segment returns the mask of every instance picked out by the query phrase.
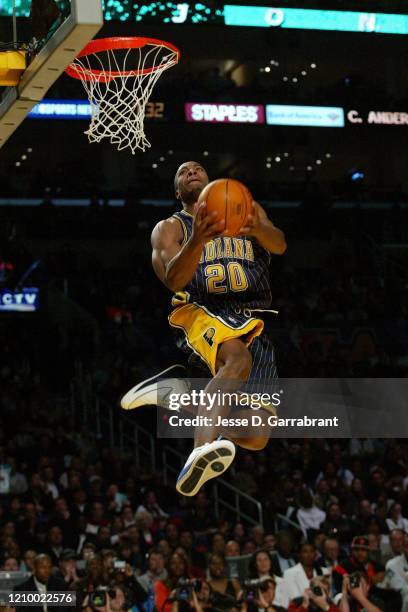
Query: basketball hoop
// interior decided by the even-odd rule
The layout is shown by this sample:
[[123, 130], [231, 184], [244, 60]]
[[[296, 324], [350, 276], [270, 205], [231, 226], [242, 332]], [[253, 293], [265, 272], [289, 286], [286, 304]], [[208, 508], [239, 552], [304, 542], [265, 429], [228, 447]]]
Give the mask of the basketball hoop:
[[133, 155], [138, 148], [144, 151], [151, 146], [144, 133], [145, 108], [155, 84], [163, 72], [178, 63], [180, 51], [170, 43], [156, 39], [140, 37], [114, 37], [92, 40], [66, 70], [68, 75], [81, 81], [84, 87], [91, 105], [91, 122], [87, 132], [89, 142], [99, 142], [106, 137], [120, 150], [130, 148]]

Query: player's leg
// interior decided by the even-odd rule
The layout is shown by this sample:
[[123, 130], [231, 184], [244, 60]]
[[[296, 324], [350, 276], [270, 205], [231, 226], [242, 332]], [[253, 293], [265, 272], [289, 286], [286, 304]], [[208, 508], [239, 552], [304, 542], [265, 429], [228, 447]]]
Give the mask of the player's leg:
[[[231, 440], [237, 445], [249, 450], [261, 450], [267, 446], [272, 428], [270, 416], [276, 416], [276, 406], [269, 402], [262, 402], [262, 406], [256, 405], [257, 410], [249, 409], [234, 409], [230, 415], [236, 419], [247, 419], [251, 424], [245, 434], [242, 427], [230, 427], [223, 430], [222, 435]], [[267, 331], [255, 338], [249, 348], [252, 359], [252, 365], [249, 380], [249, 393], [264, 394], [270, 397], [280, 389], [279, 385], [276, 361], [275, 351], [271, 337]], [[255, 426], [251, 417], [256, 415]]]
[[215, 375], [205, 388], [206, 398], [211, 397], [216, 400], [209, 411], [207, 402], [198, 407], [198, 415], [209, 417], [210, 424], [205, 427], [196, 427], [194, 448], [179, 475], [176, 487], [178, 491], [184, 495], [190, 496], [195, 495], [205, 482], [225, 472], [233, 461], [235, 454], [235, 445], [229, 440], [225, 439], [217, 440], [220, 435], [222, 429], [217, 425], [219, 417], [227, 417], [232, 409], [229, 401], [224, 401], [223, 397], [238, 391], [242, 385], [248, 378], [252, 364], [252, 358], [243, 340], [236, 338], [224, 342], [218, 346], [215, 371]]
[[[272, 381], [277, 379], [277, 373], [273, 346], [270, 340], [263, 335], [253, 341], [249, 349], [250, 356], [247, 348], [241, 340], [232, 340], [221, 344], [218, 348], [215, 369], [219, 377], [231, 380], [240, 380], [242, 372], [250, 367], [251, 371], [250, 377], [251, 381], [261, 380], [263, 385], [265, 380]], [[184, 376], [186, 371], [184, 366], [173, 366], [138, 384], [133, 388], [122, 398], [121, 404], [124, 409], [131, 409], [147, 405], [159, 405], [168, 410], [168, 403], [167, 398], [170, 393], [188, 393], [190, 389], [187, 381], [182, 378], [167, 378], [168, 374]], [[218, 435], [233, 441], [237, 445], [250, 450], [260, 450], [267, 445], [270, 428], [267, 418], [272, 411], [259, 410], [256, 414], [262, 418], [262, 423], [256, 426], [252, 425], [248, 429], [247, 434], [243, 435], [243, 427], [217, 427], [216, 436], [212, 433], [203, 441], [203, 434], [205, 430], [197, 430], [196, 447], [203, 444], [210, 438], [215, 439]], [[254, 412], [248, 408], [244, 410], [234, 409], [233, 416], [238, 419], [250, 419]], [[198, 408], [194, 405], [182, 407], [187, 412], [196, 416]], [[221, 416], [227, 416], [229, 407], [225, 407]], [[207, 411], [202, 407], [201, 413], [208, 417]], [[207, 388], [207, 392], [211, 392], [211, 388]], [[246, 380], [247, 375], [241, 378]]]
[[[249, 450], [261, 450], [267, 445], [269, 437], [265, 434], [265, 428], [269, 431], [268, 414], [262, 410], [255, 412], [249, 408], [241, 410], [233, 410], [233, 418], [242, 420], [247, 419], [251, 424], [251, 417], [255, 414], [263, 420], [258, 426], [250, 424], [245, 437], [242, 426], [232, 427], [221, 427], [216, 425], [219, 416], [223, 417], [229, 416], [232, 406], [218, 404], [211, 410], [212, 426], [201, 428], [196, 428], [195, 435], [195, 447], [214, 440], [220, 435], [231, 440], [237, 445]], [[241, 339], [234, 339], [223, 343], [219, 348], [216, 363], [216, 375], [207, 386], [205, 390], [208, 394], [214, 393], [221, 388], [226, 393], [231, 393], [240, 390], [243, 381], [247, 381], [252, 368], [252, 354]], [[208, 416], [208, 411], [204, 405], [197, 410], [199, 415]]]
[[217, 437], [224, 433], [217, 424], [219, 417], [227, 417], [231, 410], [231, 406], [229, 402], [222, 402], [222, 395], [224, 394], [237, 392], [242, 385], [242, 382], [247, 380], [252, 366], [252, 356], [242, 340], [238, 339], [231, 339], [221, 344], [218, 349], [216, 364], [216, 374], [208, 384], [205, 389], [205, 393], [210, 396], [219, 397], [221, 402], [216, 402], [209, 412], [208, 405], [203, 405], [198, 408], [198, 416], [210, 416], [212, 420], [210, 426], [203, 428], [196, 428], [195, 435], [195, 447], [214, 441]]

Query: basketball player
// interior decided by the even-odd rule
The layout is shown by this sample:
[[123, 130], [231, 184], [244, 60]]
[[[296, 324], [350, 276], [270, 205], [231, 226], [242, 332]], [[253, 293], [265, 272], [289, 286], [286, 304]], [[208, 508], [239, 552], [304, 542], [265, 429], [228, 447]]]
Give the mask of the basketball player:
[[[172, 304], [174, 308], [169, 317], [170, 324], [179, 334], [179, 346], [190, 354], [194, 352], [209, 369], [213, 377], [205, 390], [209, 394], [221, 389], [229, 393], [239, 391], [247, 381], [277, 378], [274, 350], [271, 340], [264, 331], [264, 322], [259, 313], [270, 310], [271, 294], [269, 279], [270, 254], [282, 255], [287, 248], [283, 232], [273, 225], [260, 205], [254, 202], [252, 211], [237, 238], [224, 237], [224, 220], [217, 218], [217, 213], [207, 213], [205, 202], [195, 207], [200, 193], [209, 181], [206, 171], [198, 162], [187, 161], [178, 168], [174, 182], [176, 196], [183, 208], [171, 217], [158, 223], [152, 233], [152, 260], [155, 273], [168, 289], [174, 293]], [[234, 437], [234, 441], [220, 437], [220, 427], [208, 426], [196, 429], [194, 448], [178, 478], [176, 488], [183, 495], [194, 496], [206, 481], [224, 472], [232, 462], [235, 454], [235, 444], [254, 450], [265, 448], [267, 437]], [[150, 403], [148, 390], [155, 387], [154, 377], [137, 385], [122, 398], [121, 404], [124, 409], [132, 409]], [[212, 408], [212, 421], [216, 424], [218, 416], [227, 416], [232, 409], [221, 402]], [[207, 406], [198, 408], [198, 415], [208, 415]], [[264, 406], [267, 411], [272, 406]]]

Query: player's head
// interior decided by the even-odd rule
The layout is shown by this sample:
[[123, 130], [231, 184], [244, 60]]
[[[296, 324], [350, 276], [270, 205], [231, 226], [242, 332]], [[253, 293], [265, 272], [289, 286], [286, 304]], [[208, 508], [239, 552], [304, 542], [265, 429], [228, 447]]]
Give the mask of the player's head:
[[199, 195], [203, 189], [208, 184], [209, 179], [206, 171], [201, 164], [195, 161], [187, 161], [180, 165], [175, 175], [174, 184], [176, 198], [188, 205], [194, 204], [198, 199]]

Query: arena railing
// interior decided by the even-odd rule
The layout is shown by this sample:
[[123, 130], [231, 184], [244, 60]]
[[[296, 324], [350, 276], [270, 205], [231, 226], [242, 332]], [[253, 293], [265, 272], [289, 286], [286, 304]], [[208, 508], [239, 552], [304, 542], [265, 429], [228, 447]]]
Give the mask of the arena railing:
[[[214, 504], [214, 509], [216, 517], [220, 517], [222, 510], [233, 511], [238, 521], [244, 520], [252, 525], [263, 524], [263, 510], [261, 502], [253, 497], [247, 494], [222, 478], [218, 478], [212, 482], [212, 489]], [[162, 451], [162, 467], [164, 484], [168, 484], [177, 477], [185, 462], [185, 456], [174, 448], [169, 446], [165, 446]]]
[[[79, 361], [76, 365], [76, 375], [71, 384], [70, 395], [70, 406], [71, 416], [78, 430], [92, 432], [96, 439], [103, 439], [108, 441], [110, 447], [134, 453], [136, 468], [148, 467], [153, 471], [160, 469], [165, 484], [171, 484], [177, 476], [185, 462], [185, 456], [179, 451], [168, 445], [164, 445], [160, 458], [160, 466], [158, 462], [156, 438], [152, 433], [138, 424], [100, 397], [95, 390], [91, 378], [82, 365]], [[234, 511], [238, 520], [246, 520], [250, 525], [263, 524], [263, 511], [261, 502], [242, 491], [224, 479], [219, 478], [213, 482], [212, 487], [215, 514], [218, 518], [223, 510]]]
[[149, 466], [154, 472], [156, 469], [156, 449], [154, 437], [149, 431], [125, 416], [120, 414], [118, 410], [102, 399], [94, 390], [91, 378], [88, 374], [84, 373], [81, 364], [77, 364], [75, 378], [70, 387], [70, 409], [76, 428], [84, 431], [93, 432], [96, 438], [108, 440], [110, 448], [117, 448], [121, 450], [129, 450], [134, 454], [136, 467]]

